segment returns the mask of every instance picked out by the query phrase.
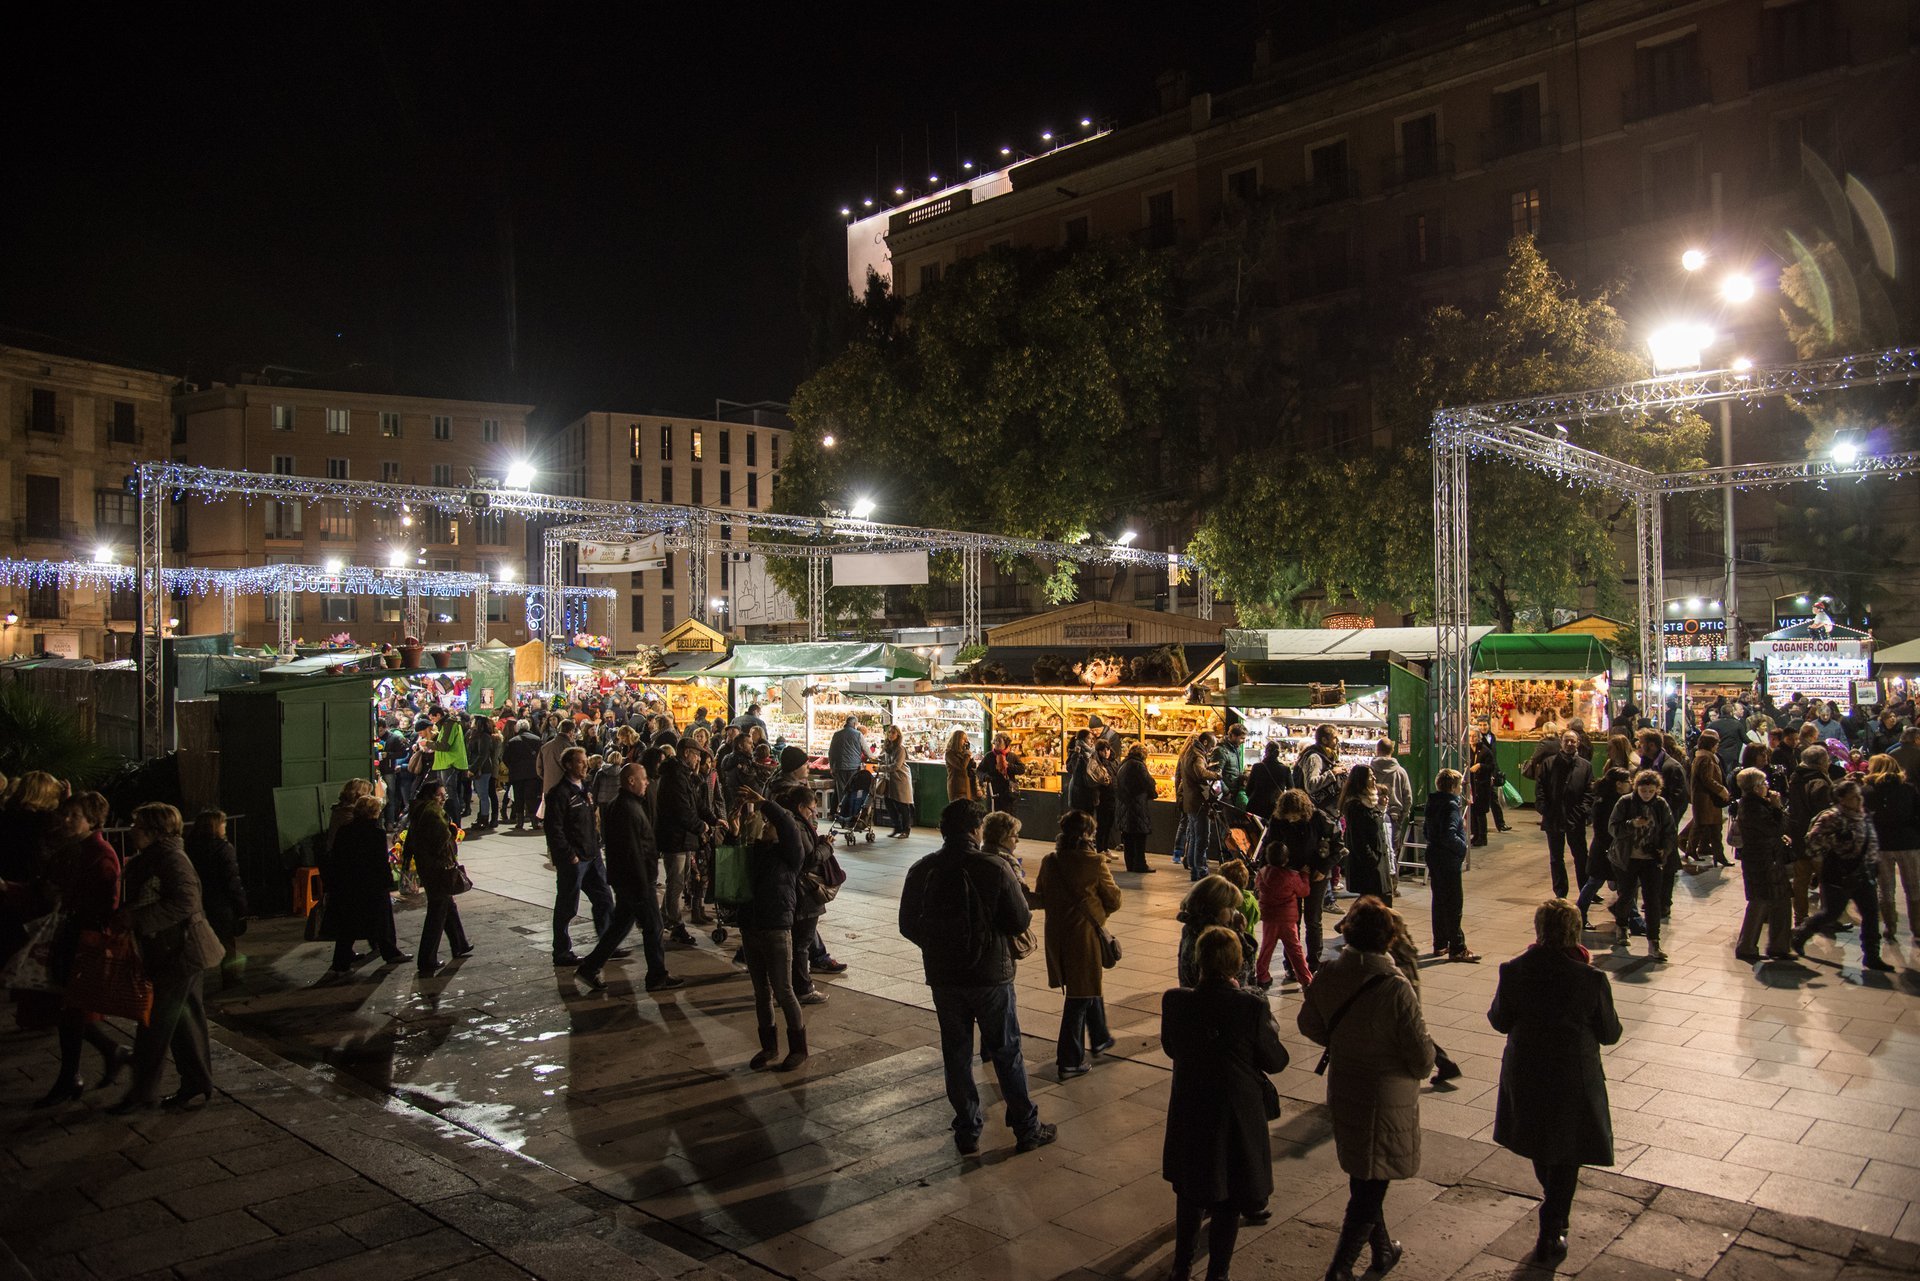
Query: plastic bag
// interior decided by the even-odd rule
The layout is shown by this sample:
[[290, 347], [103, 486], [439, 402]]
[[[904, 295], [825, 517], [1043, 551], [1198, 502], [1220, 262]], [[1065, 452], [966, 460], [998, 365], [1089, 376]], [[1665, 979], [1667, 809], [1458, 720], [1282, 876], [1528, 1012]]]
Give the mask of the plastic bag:
[[1508, 781], [1501, 784], [1501, 794], [1506, 807], [1519, 807], [1523, 802], [1521, 794], [1512, 782]]

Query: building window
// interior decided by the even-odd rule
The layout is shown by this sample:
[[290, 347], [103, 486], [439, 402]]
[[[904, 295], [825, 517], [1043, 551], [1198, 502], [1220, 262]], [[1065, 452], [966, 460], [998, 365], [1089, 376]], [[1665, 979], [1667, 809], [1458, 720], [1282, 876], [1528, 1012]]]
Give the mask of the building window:
[[354, 540], [353, 508], [350, 503], [339, 500], [327, 500], [321, 504], [322, 524], [320, 534], [323, 540], [345, 542]]
[[61, 478], [29, 474], [25, 479], [25, 533], [28, 538], [56, 540], [61, 537]]
[[1422, 268], [1434, 265], [1437, 255], [1436, 219], [1434, 215], [1425, 212], [1409, 216], [1405, 224], [1406, 260], [1409, 268]]
[[1063, 220], [1063, 243], [1070, 247], [1085, 245], [1090, 240], [1090, 226], [1088, 216], [1081, 215]]
[[33, 388], [31, 394], [27, 428], [34, 433], [53, 434], [60, 432], [60, 424], [56, 409], [55, 393], [51, 389]]
[[427, 510], [417, 515], [415, 527], [421, 530], [421, 538], [426, 543], [434, 545], [453, 545], [457, 540], [454, 523], [451, 516], [447, 513], [436, 510]]
[[1629, 123], [1709, 101], [1707, 77], [1700, 64], [1700, 44], [1698, 31], [1689, 31], [1678, 36], [1638, 47], [1635, 51], [1635, 79], [1632, 88], [1626, 91], [1623, 117]]
[[751, 467], [757, 466], [757, 438], [754, 432], [749, 431], [746, 435], [746, 466]]
[[941, 264], [937, 261], [920, 265], [918, 272], [918, 288], [923, 291], [927, 290], [937, 285], [941, 277]]
[[500, 419], [482, 419], [482, 438], [484, 442], [497, 442], [500, 438]]
[[696, 461], [702, 460], [704, 456], [703, 449], [703, 429], [695, 428], [690, 430], [690, 457]]
[[488, 622], [493, 623], [503, 623], [507, 621], [507, 597], [500, 592], [490, 591], [488, 595]]
[[350, 460], [343, 458], [328, 458], [327, 463], [327, 477], [332, 480], [349, 480]]
[[380, 477], [382, 483], [389, 484], [398, 484], [401, 479], [401, 465], [396, 461], [382, 461]]
[[270, 501], [264, 505], [265, 534], [267, 538], [299, 540], [303, 535], [304, 505], [296, 502]]
[[381, 436], [387, 438], [399, 438], [401, 434], [401, 426], [400, 413], [393, 411], [380, 411], [379, 416], [379, 427]]
[[724, 506], [732, 504], [731, 475], [730, 471], [722, 470], [719, 474], [719, 503]]
[[1699, 207], [1699, 146], [1697, 140], [1688, 140], [1651, 150], [1646, 153], [1643, 192], [1643, 211], [1650, 218], [1673, 216], [1693, 211]]
[[642, 436], [643, 430], [641, 425], [637, 423], [630, 426], [629, 433], [630, 457], [635, 460], [642, 458]]
[[692, 468], [691, 473], [691, 484], [690, 503], [695, 506], [703, 505], [704, 501], [702, 468]]
[[758, 474], [749, 472], [746, 478], [746, 506], [756, 510], [758, 506]]
[[452, 436], [451, 423], [451, 417], [446, 415], [434, 415], [432, 419], [433, 437], [437, 440], [450, 440]]
[[1351, 178], [1347, 156], [1347, 144], [1343, 138], [1309, 148], [1306, 154], [1308, 183], [1312, 189], [1312, 198], [1320, 200], [1335, 199], [1351, 194]]
[[434, 487], [451, 487], [453, 483], [451, 464], [437, 463], [432, 465], [431, 482]]
[[1798, 177], [1804, 169], [1803, 148], [1827, 163], [1830, 168], [1839, 169], [1839, 157], [1832, 109], [1822, 106], [1776, 118], [1772, 123], [1772, 171], [1779, 178]]
[[673, 432], [671, 424], [662, 423], [660, 427], [660, 460], [665, 461], [673, 461]]
[[1526, 236], [1538, 236], [1541, 230], [1543, 208], [1539, 188], [1529, 188], [1511, 193], [1510, 200], [1510, 232], [1513, 237]]
[[348, 595], [322, 595], [321, 606], [321, 621], [335, 623], [351, 623], [356, 621], [356, 598]]
[[719, 434], [719, 462], [724, 465], [730, 463], [731, 459], [730, 436], [730, 430], [722, 429]]
[[672, 468], [662, 468], [660, 474], [660, 502], [670, 504], [674, 502], [673, 472]]
[[1521, 153], [1541, 146], [1546, 139], [1541, 108], [1541, 83], [1533, 82], [1491, 94], [1490, 104], [1490, 126], [1484, 151], [1488, 159]]
[[1440, 164], [1438, 122], [1438, 114], [1428, 113], [1399, 123], [1398, 138], [1403, 176], [1410, 179], [1431, 176], [1439, 171]]
[[377, 621], [384, 623], [395, 624], [402, 622], [404, 614], [404, 601], [397, 597], [379, 597], [376, 602]]
[[137, 524], [137, 504], [135, 496], [129, 493], [123, 488], [97, 489], [95, 499], [95, 524], [103, 528], [134, 528]]
[[113, 621], [135, 622], [139, 619], [138, 604], [139, 598], [137, 589], [132, 586], [115, 586], [110, 589], [109, 598], [109, 618]]
[[674, 618], [674, 597], [670, 595], [662, 596], [661, 615], [664, 624]]
[[1149, 247], [1162, 248], [1174, 244], [1176, 230], [1174, 194], [1170, 189], [1147, 196], [1145, 200], [1145, 238]]
[[113, 414], [110, 432], [110, 443], [125, 444], [134, 444], [138, 442], [138, 435], [135, 408], [132, 402], [116, 401], [113, 406]]
[[328, 408], [325, 412], [325, 426], [328, 434], [348, 435], [350, 431], [350, 415], [348, 410], [342, 409]]
[[37, 584], [27, 587], [27, 616], [32, 619], [60, 619], [64, 613], [62, 592], [56, 584]]
[[1255, 165], [1228, 172], [1224, 179], [1226, 198], [1250, 205], [1257, 201], [1260, 189], [1259, 166]]
[[477, 514], [474, 518], [474, 524], [476, 544], [482, 546], [501, 546], [506, 544], [506, 513], [490, 510]]
[[272, 429], [278, 431], [294, 431], [294, 407], [289, 405], [276, 405], [271, 406], [271, 421]]
[[645, 618], [644, 595], [636, 592], [630, 598], [630, 613], [629, 622], [630, 630], [636, 634], [645, 632], [646, 627]]
[[664, 553], [662, 560], [661, 575], [661, 586], [665, 589], [671, 589], [674, 585], [674, 553], [669, 551]]
[[780, 437], [776, 435], [769, 438], [769, 467], [776, 471], [780, 468]]
[[632, 464], [630, 468], [630, 501], [637, 502], [645, 502], [644, 491], [644, 470], [639, 464]]

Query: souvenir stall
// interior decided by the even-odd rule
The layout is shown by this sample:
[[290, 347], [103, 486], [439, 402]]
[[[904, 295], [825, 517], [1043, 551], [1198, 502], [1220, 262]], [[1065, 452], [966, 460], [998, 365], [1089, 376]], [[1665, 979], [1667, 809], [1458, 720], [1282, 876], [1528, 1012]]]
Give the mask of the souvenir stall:
[[1873, 653], [1872, 634], [1831, 622], [1818, 612], [1814, 620], [1778, 630], [1751, 644], [1752, 657], [1764, 666], [1766, 688], [1776, 703], [1783, 705], [1797, 693], [1821, 702], [1832, 700], [1843, 712], [1854, 705], [1857, 688], [1870, 682]]
[[731, 705], [736, 716], [757, 702], [771, 742], [802, 746], [823, 770], [828, 742], [850, 714], [860, 722], [870, 745], [876, 744], [890, 716], [888, 701], [883, 696], [853, 693], [854, 687], [903, 680], [919, 680], [928, 677], [927, 661], [907, 650], [890, 644], [861, 642], [808, 642], [788, 644], [745, 644], [736, 646], [726, 660], [703, 671], [703, 677], [727, 680], [732, 686]]
[[1596, 637], [1580, 633], [1548, 634], [1486, 634], [1473, 644], [1469, 699], [1469, 725], [1476, 733], [1491, 726], [1500, 768], [1527, 803], [1533, 800], [1533, 783], [1519, 771], [1545, 733], [1563, 729], [1571, 719], [1580, 719], [1590, 740], [1603, 741], [1611, 729], [1610, 698], [1612, 656]]
[[1431, 787], [1428, 684], [1426, 664], [1390, 648], [1361, 649], [1392, 641], [1414, 644], [1430, 655], [1433, 642], [1432, 629], [1359, 629], [1348, 631], [1306, 629], [1295, 631], [1228, 631], [1225, 701], [1248, 727], [1246, 754], [1249, 765], [1262, 758], [1268, 741], [1281, 742], [1281, 758], [1291, 764], [1312, 743], [1321, 726], [1331, 726], [1339, 736], [1338, 756], [1346, 766], [1375, 758], [1380, 737], [1392, 739], [1395, 754], [1412, 781], [1417, 798]]
[[1874, 658], [1874, 668], [1877, 675], [1881, 705], [1891, 704], [1920, 694], [1920, 640], [1910, 640], [1878, 651]]
[[1092, 601], [990, 630], [984, 658], [952, 676], [945, 693], [975, 698], [989, 711], [991, 734], [1007, 733], [1025, 766], [1015, 808], [1029, 832], [1041, 837], [1054, 831], [1060, 811], [1067, 743], [1097, 715], [1127, 742], [1140, 741], [1146, 748], [1148, 768], [1159, 786], [1150, 847], [1168, 848], [1177, 822], [1173, 781], [1180, 748], [1197, 732], [1223, 729], [1223, 623]]
[[720, 632], [689, 618], [663, 636], [658, 646], [643, 646], [635, 655], [602, 674], [603, 689], [623, 682], [628, 689], [659, 702], [678, 726], [692, 725], [702, 707], [712, 722], [724, 725], [729, 718], [726, 680], [706, 674], [727, 656], [727, 640]]

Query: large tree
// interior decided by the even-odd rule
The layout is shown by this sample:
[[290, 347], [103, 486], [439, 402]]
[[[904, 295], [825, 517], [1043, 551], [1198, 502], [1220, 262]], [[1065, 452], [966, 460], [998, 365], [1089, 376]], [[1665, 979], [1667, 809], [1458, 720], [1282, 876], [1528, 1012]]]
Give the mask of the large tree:
[[[861, 496], [873, 500], [876, 520], [1072, 541], [1090, 533], [1115, 534], [1156, 472], [1160, 439], [1175, 409], [1179, 367], [1169, 299], [1171, 276], [1168, 258], [1123, 245], [1097, 244], [1069, 251], [998, 250], [964, 261], [900, 310], [882, 288], [870, 288], [846, 348], [797, 389], [790, 408], [797, 427], [775, 494], [779, 511], [811, 515], [848, 510]], [[797, 561], [775, 570], [800, 586]]]
[[[1625, 324], [1604, 293], [1583, 298], [1553, 273], [1529, 237], [1515, 240], [1497, 296], [1482, 310], [1448, 304], [1434, 308], [1396, 345], [1390, 366], [1375, 380], [1377, 413], [1393, 444], [1300, 455], [1279, 450], [1244, 459], [1229, 480], [1227, 498], [1203, 519], [1193, 550], [1230, 596], [1272, 618], [1292, 616], [1302, 587], [1317, 586], [1330, 601], [1403, 602], [1421, 614], [1431, 612], [1433, 549], [1430, 421], [1440, 407], [1610, 385], [1647, 376], [1646, 362], [1629, 341]], [[1554, 608], [1576, 608], [1590, 590], [1604, 610], [1621, 591], [1616, 527], [1632, 513], [1619, 499], [1498, 460], [1470, 463], [1469, 583], [1474, 613], [1505, 628], [1548, 622]], [[1565, 424], [1571, 442], [1661, 470], [1699, 466], [1708, 428], [1696, 415], [1684, 413]]]

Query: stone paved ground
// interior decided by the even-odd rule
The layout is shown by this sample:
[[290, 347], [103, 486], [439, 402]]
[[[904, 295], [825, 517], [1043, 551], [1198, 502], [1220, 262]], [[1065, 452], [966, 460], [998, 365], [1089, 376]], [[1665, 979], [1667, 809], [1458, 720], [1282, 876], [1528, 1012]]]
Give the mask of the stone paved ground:
[[[320, 984], [328, 949], [300, 942], [294, 922], [263, 922], [248, 938], [256, 963], [246, 988], [215, 1003], [221, 1039], [273, 1068], [222, 1052], [223, 1097], [204, 1117], [120, 1125], [82, 1105], [56, 1115], [13, 1113], [5, 1127], [6, 1240], [37, 1276], [126, 1275], [130, 1256], [158, 1275], [202, 1275], [216, 1251], [260, 1251], [221, 1275], [271, 1277], [371, 1250], [408, 1251], [409, 1266], [375, 1261], [389, 1275], [646, 1275], [704, 1268], [823, 1278], [1153, 1276], [1165, 1268], [1173, 1205], [1157, 1167], [1170, 1074], [1155, 1042], [1158, 995], [1170, 979], [1179, 875], [1118, 876], [1129, 898], [1116, 924], [1127, 951], [1108, 993], [1119, 1048], [1089, 1076], [1061, 1084], [1050, 1066], [1058, 1000], [1031, 964], [1020, 985], [1030, 1074], [1045, 1117], [1062, 1125], [1056, 1146], [1019, 1157], [996, 1118], [977, 1161], [952, 1152], [932, 1018], [914, 952], [892, 928], [903, 869], [934, 841], [925, 833], [852, 853], [852, 881], [827, 920], [831, 947], [854, 967], [810, 1013], [815, 1059], [798, 1075], [751, 1074], [751, 994], [720, 948], [675, 949], [674, 966], [693, 983], [657, 1000], [637, 990], [638, 958], [598, 997], [545, 964], [548, 881], [537, 839], [501, 835], [469, 844], [465, 856], [482, 888], [462, 901], [479, 954], [435, 980], [369, 967], [347, 985]], [[1920, 1011], [1912, 972], [1861, 976], [1854, 947], [1758, 974], [1726, 956], [1740, 889], [1715, 875], [1684, 881], [1667, 967], [1608, 957], [1629, 1035], [1608, 1055], [1620, 1164], [1585, 1176], [1565, 1272], [1594, 1277], [1866, 1277], [1920, 1272]], [[1489, 964], [1429, 966], [1423, 985], [1432, 1030], [1467, 1070], [1457, 1089], [1426, 1093], [1424, 1177], [1396, 1185], [1387, 1205], [1412, 1278], [1513, 1276], [1531, 1243], [1534, 1188], [1528, 1168], [1488, 1142], [1500, 1042], [1484, 1025], [1496, 958], [1519, 950], [1543, 879], [1537, 832], [1524, 831], [1481, 853], [1469, 880], [1470, 936]], [[1297, 995], [1274, 997], [1295, 1065], [1278, 1079], [1288, 1113], [1275, 1127], [1276, 1219], [1243, 1234], [1238, 1275], [1318, 1276], [1345, 1198], [1307, 1045], [1291, 1030]], [[382, 1243], [361, 1239], [353, 1216], [320, 1190], [346, 1183], [413, 1225]], [[51, 1059], [44, 1040], [3, 1043], [10, 1099], [36, 1095]], [[113, 1192], [104, 1179], [174, 1165], [221, 1191], [202, 1194], [161, 1174]], [[104, 1253], [107, 1222], [124, 1237], [149, 1232], [165, 1249]], [[411, 1174], [445, 1165], [480, 1183], [481, 1192]], [[316, 1208], [293, 1220], [271, 1208], [284, 1199]], [[121, 1165], [89, 1182], [87, 1164], [113, 1156]], [[1410, 885], [1404, 906], [1421, 919], [1426, 893]], [[236, 1133], [209, 1154], [203, 1126]], [[418, 931], [417, 904], [401, 912], [402, 937]], [[469, 1255], [395, 1245], [420, 1237]], [[212, 1235], [194, 1224], [226, 1214]]]

